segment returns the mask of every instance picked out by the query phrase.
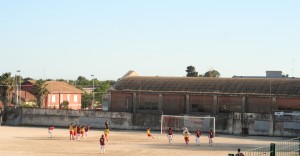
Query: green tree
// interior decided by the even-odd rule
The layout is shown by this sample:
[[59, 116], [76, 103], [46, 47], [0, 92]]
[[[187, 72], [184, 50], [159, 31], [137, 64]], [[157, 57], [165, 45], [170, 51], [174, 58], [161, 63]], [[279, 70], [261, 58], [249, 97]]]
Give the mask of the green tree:
[[64, 101], [60, 104], [59, 105], [59, 109], [68, 109], [69, 107], [69, 101]]
[[9, 104], [7, 103], [11, 100], [12, 96], [12, 93], [14, 89], [14, 87], [13, 83], [15, 82], [13, 77], [11, 77], [11, 73], [7, 72], [9, 73], [5, 73], [0, 76], [0, 90], [1, 100], [3, 103], [4, 108]]
[[24, 81], [33, 80], [33, 78], [27, 77], [22, 80]]
[[214, 70], [209, 70], [211, 71], [207, 71], [204, 75], [204, 77], [220, 77], [220, 73], [218, 71]]
[[41, 79], [37, 81], [36, 82], [33, 87], [33, 92], [37, 99], [37, 104], [39, 108], [45, 108], [45, 99], [49, 92], [46, 87], [47, 86], [46, 81], [45, 81]]
[[67, 80], [61, 79], [56, 79], [56, 81], [65, 82], [67, 82]]
[[76, 86], [81, 89], [85, 87], [85, 86], [89, 86], [90, 85], [90, 81], [86, 78], [82, 76], [79, 76], [76, 81]]
[[[94, 104], [96, 105], [100, 105], [102, 101], [102, 95], [106, 93], [107, 93], [108, 89], [117, 81], [112, 80], [102, 81], [98, 81], [97, 79], [97, 82], [94, 87], [95, 87], [94, 94], [95, 101]], [[82, 96], [82, 108], [85, 108], [91, 106], [93, 97], [93, 92], [89, 93], [84, 93]], [[95, 79], [93, 80], [96, 82]]]
[[92, 98], [93, 98], [92, 94], [84, 93], [82, 96], [82, 103], [81, 107], [84, 108], [86, 108], [90, 106], [92, 102]]
[[102, 101], [102, 95], [106, 93], [107, 93], [108, 89], [112, 86], [112, 82], [110, 81], [104, 81], [99, 84], [101, 85], [96, 88], [95, 89], [95, 97], [96, 103], [101, 103]]
[[188, 65], [187, 70], [185, 70], [187, 73], [187, 75], [185, 76], [190, 77], [198, 77], [198, 72], [196, 72], [196, 70], [194, 66], [189, 66]]

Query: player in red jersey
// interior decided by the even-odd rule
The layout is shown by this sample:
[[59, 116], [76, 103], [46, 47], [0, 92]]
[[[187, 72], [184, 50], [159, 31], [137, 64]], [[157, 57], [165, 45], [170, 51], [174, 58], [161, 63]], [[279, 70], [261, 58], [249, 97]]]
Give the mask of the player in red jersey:
[[213, 143], [214, 133], [212, 130], [211, 128], [208, 134], [209, 141], [209, 145], [211, 145], [211, 147]]
[[54, 125], [51, 125], [48, 129], [48, 138], [52, 138], [52, 133], [54, 129]]
[[100, 151], [101, 155], [103, 153], [105, 153], [105, 140], [104, 135], [102, 135], [99, 141], [100, 143]]
[[79, 124], [77, 127], [77, 137], [76, 135], [77, 140], [80, 140], [80, 136], [81, 132], [80, 129], [81, 131], [81, 126]]
[[244, 155], [241, 151], [239, 147], [238, 149], [238, 154], [237, 152], [236, 156], [244, 156]]
[[200, 140], [201, 132], [198, 128], [195, 133], [196, 140], [194, 141], [196, 141], [196, 145], [199, 146], [200, 146]]
[[169, 128], [167, 138], [168, 136], [169, 144], [170, 145], [172, 145], [173, 133], [173, 132], [172, 128]]

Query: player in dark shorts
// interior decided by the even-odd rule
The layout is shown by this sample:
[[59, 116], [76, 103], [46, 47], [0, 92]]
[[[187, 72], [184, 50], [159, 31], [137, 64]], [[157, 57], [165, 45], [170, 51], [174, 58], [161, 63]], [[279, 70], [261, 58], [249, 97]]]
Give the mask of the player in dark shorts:
[[212, 146], [213, 143], [214, 133], [211, 128], [208, 134], [209, 141], [209, 145]]
[[108, 119], [107, 121], [106, 119], [105, 125], [105, 129], [109, 129]]

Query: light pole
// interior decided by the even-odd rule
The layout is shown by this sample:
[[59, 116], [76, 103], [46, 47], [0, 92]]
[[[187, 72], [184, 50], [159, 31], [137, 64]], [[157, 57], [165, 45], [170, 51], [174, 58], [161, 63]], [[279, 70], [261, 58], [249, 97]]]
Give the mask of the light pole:
[[[18, 70], [17, 71], [18, 75], [16, 81], [17, 86], [16, 84], [17, 89], [17, 93], [15, 94], [17, 94], [17, 98], [16, 105], [19, 106], [20, 106], [19, 102], [20, 104], [21, 98], [18, 98], [21, 96], [21, 83], [20, 72], [22, 71]], [[20, 86], [18, 86], [18, 76], [19, 78], [19, 84]], [[20, 101], [18, 100], [20, 99]]]
[[94, 77], [93, 79], [94, 75], [91, 75], [93, 83], [93, 88], [92, 93], [93, 91], [93, 97], [92, 101], [91, 108], [93, 111], [94, 98]]

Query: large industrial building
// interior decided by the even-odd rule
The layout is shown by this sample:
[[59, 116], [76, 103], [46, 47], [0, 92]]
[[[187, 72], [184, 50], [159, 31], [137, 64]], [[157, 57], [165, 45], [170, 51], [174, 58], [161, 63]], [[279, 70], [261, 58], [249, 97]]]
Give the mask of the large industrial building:
[[198, 115], [207, 114], [214, 115], [222, 113], [230, 113], [234, 112], [243, 113], [271, 113], [283, 110], [300, 110], [300, 79], [296, 78], [216, 78], [194, 77], [180, 77], [138, 76], [133, 70], [119, 80], [110, 91], [110, 96], [104, 104], [105, 109], [112, 111], [116, 111], [138, 113], [160, 113], [173, 115], [188, 114]]

